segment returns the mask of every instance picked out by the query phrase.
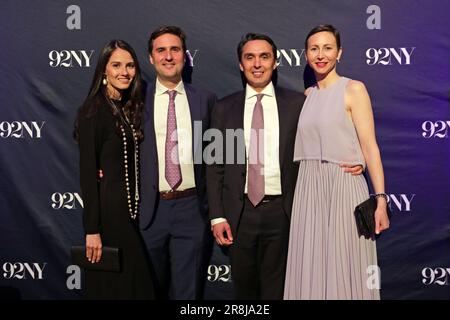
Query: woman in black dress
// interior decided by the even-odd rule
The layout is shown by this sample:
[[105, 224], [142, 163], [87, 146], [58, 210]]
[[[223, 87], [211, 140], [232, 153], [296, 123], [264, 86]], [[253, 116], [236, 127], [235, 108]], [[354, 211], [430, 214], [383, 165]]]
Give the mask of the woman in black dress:
[[141, 88], [141, 74], [136, 54], [129, 44], [121, 40], [113, 40], [106, 44], [101, 51], [89, 93], [78, 113], [75, 125], [74, 135], [79, 144], [80, 156], [80, 182], [84, 205], [83, 222], [86, 239], [86, 257], [93, 263], [100, 262], [102, 254], [102, 246], [119, 247], [121, 251], [121, 272], [116, 272], [86, 270], [85, 290], [87, 299], [154, 299], [153, 283], [143, 241], [138, 228], [139, 182], [138, 174], [139, 152], [138, 145], [143, 136], [140, 126], [142, 109]]

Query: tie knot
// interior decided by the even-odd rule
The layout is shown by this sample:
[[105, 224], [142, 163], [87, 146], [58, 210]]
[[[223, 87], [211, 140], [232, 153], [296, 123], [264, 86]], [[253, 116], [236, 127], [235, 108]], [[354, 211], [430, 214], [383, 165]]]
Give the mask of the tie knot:
[[177, 91], [175, 90], [168, 90], [167, 92], [169, 96], [169, 100], [172, 101], [176, 100], [175, 99], [175, 95], [176, 97]]
[[256, 95], [257, 99], [257, 102], [261, 102], [261, 101], [264, 96], [264, 94], [258, 94]]

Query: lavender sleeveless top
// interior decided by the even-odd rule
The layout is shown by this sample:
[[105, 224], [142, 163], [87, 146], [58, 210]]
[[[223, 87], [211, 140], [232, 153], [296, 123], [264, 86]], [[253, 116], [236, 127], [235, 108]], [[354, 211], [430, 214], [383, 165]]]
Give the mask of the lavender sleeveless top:
[[296, 137], [294, 155], [294, 161], [307, 160], [318, 160], [331, 162], [341, 164], [361, 165], [365, 168], [365, 162], [354, 125], [348, 116], [345, 110], [344, 99], [345, 89], [349, 79], [341, 76], [338, 80], [326, 89], [320, 89], [316, 86], [312, 87], [303, 106], [299, 119]]

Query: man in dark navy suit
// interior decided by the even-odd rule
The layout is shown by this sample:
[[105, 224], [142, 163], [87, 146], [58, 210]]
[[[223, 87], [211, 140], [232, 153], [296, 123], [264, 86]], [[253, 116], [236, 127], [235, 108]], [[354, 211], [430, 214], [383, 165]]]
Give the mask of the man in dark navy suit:
[[[298, 118], [304, 101], [304, 94], [273, 86], [272, 76], [276, 66], [276, 45], [267, 35], [248, 33], [238, 45], [239, 64], [247, 83], [245, 89], [222, 99], [214, 107], [211, 118], [211, 128], [221, 130], [223, 139], [223, 150], [217, 150], [215, 162], [207, 167], [207, 181], [211, 223], [214, 236], [219, 245], [231, 246], [230, 256], [235, 298], [240, 299], [281, 299], [283, 295], [284, 281], [289, 234], [289, 221], [298, 169], [298, 165], [293, 162], [294, 144]], [[225, 134], [230, 130], [235, 130], [235, 135]]]
[[201, 298], [206, 272], [209, 226], [206, 187], [205, 167], [202, 157], [204, 145], [202, 141], [203, 132], [209, 128], [211, 109], [216, 99], [215, 95], [208, 93], [183, 82], [182, 73], [185, 62], [186, 45], [184, 32], [177, 26], [165, 26], [157, 29], [151, 34], [148, 44], [150, 62], [154, 66], [157, 76], [155, 82], [147, 87], [143, 126], [145, 137], [141, 147], [141, 207], [140, 226], [156, 276], [160, 298], [181, 299], [197, 299]]

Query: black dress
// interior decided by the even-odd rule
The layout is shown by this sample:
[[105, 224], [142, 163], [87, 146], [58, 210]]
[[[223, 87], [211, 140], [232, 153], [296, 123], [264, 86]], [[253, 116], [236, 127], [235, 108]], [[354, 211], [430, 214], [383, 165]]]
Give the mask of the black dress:
[[[116, 120], [106, 99], [102, 98], [94, 115], [90, 116], [83, 115], [83, 110], [79, 122], [80, 176], [81, 189], [84, 203], [83, 223], [86, 234], [100, 233], [103, 246], [119, 247], [122, 252], [122, 261], [121, 272], [91, 271], [86, 270], [85, 277], [85, 291], [87, 299], [154, 299], [154, 289], [150, 267], [144, 243], [139, 231], [138, 221], [131, 219], [128, 206], [125, 179], [124, 154], [122, 136], [118, 134], [116, 127]], [[131, 198], [134, 199], [135, 182], [134, 165], [134, 147], [130, 127], [124, 126], [127, 138], [128, 172]], [[99, 178], [98, 169], [102, 169], [103, 177]]]

